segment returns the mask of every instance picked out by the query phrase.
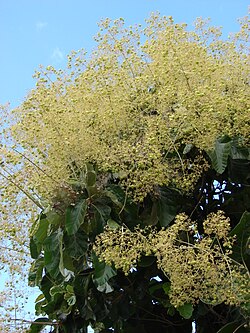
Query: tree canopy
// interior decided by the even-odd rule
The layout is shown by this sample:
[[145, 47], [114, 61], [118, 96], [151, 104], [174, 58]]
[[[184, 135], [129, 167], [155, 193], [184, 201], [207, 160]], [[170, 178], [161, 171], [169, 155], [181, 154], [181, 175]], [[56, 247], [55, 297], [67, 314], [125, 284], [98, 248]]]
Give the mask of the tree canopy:
[[81, 50], [68, 56], [68, 68], [61, 71], [49, 66], [36, 72], [37, 83], [20, 107], [10, 111], [3, 108], [1, 182], [3, 238], [1, 248], [11, 248], [8, 258], [1, 252], [1, 263], [10, 262], [9, 271], [26, 274], [20, 267], [27, 258], [27, 247], [29, 243], [31, 261], [28, 279], [30, 286], [39, 286], [41, 293], [34, 306], [39, 317], [31, 326], [28, 332], [35, 333], [50, 325], [53, 332], [85, 332], [90, 324], [96, 332], [192, 332], [192, 322], [196, 323], [197, 332], [228, 333], [248, 331], [250, 316], [249, 281], [250, 191], [249, 82], [250, 72], [248, 47], [249, 37], [249, 17], [240, 20], [241, 30], [227, 39], [222, 38], [221, 29], [210, 26], [206, 20], [197, 19], [192, 30], [185, 24], [176, 24], [172, 18], [152, 14], [145, 26], [126, 27], [122, 18], [114, 21], [107, 19], [100, 22], [100, 33], [96, 36], [97, 48], [90, 56]]

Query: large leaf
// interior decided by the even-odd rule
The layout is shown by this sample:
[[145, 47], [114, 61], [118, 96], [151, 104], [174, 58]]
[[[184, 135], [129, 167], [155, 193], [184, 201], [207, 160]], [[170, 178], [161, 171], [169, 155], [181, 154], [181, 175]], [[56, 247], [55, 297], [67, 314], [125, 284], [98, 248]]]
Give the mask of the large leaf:
[[44, 260], [45, 266], [48, 271], [52, 276], [56, 278], [60, 271], [60, 267], [59, 267], [62, 260], [62, 255], [63, 237], [63, 233], [61, 229], [59, 228], [58, 230], [54, 232], [48, 237], [46, 239], [44, 243]]
[[41, 214], [37, 222], [36, 223], [36, 230], [33, 230], [33, 235], [30, 240], [30, 250], [31, 256], [33, 259], [37, 259], [42, 249], [42, 245], [44, 241], [47, 236], [48, 229], [49, 225], [49, 221], [45, 218], [45, 215]]
[[228, 158], [230, 154], [232, 145], [232, 141], [229, 137], [225, 136], [224, 137], [217, 139], [215, 143], [215, 149], [212, 151], [208, 152], [208, 154], [211, 160], [213, 168], [220, 174], [222, 174], [225, 170], [227, 166]]
[[40, 283], [42, 279], [42, 275], [44, 267], [44, 259], [41, 257], [33, 262], [29, 271], [28, 282], [29, 286], [33, 287], [36, 286], [40, 286]]
[[238, 183], [248, 185], [250, 184], [250, 161], [245, 159], [233, 159], [231, 158], [229, 162], [229, 176], [231, 181], [235, 183]]
[[77, 204], [76, 206], [69, 206], [66, 211], [66, 215], [65, 224], [66, 230], [68, 234], [68, 235], [72, 235], [76, 233], [78, 230], [80, 226], [84, 221], [84, 220], [86, 213], [87, 208], [87, 204], [85, 199], [84, 199], [78, 203]]
[[123, 190], [117, 185], [112, 185], [105, 191], [105, 195], [110, 198], [113, 203], [121, 209], [122, 208], [125, 201], [125, 195]]
[[180, 208], [180, 198], [181, 198], [178, 192], [176, 191], [171, 190], [165, 187], [164, 188], [160, 188], [159, 193], [160, 193], [159, 198], [157, 204], [157, 213], [159, 222], [162, 227], [166, 227], [170, 224], [177, 214]]
[[47, 236], [47, 232], [49, 224], [49, 221], [45, 218], [43, 218], [39, 220], [39, 224], [38, 228], [33, 237], [34, 237], [35, 240], [40, 243], [44, 243], [43, 242]]
[[230, 236], [232, 236], [236, 235], [237, 238], [232, 250], [233, 250], [232, 256], [233, 258], [234, 259], [238, 261], [242, 261], [242, 259], [246, 260], [247, 255], [250, 255], [249, 241], [250, 239], [250, 212], [245, 212], [242, 216], [239, 222], [231, 232], [230, 231]]
[[65, 250], [69, 256], [75, 259], [79, 259], [83, 256], [84, 256], [88, 248], [88, 237], [85, 233], [80, 230], [79, 231], [71, 236], [69, 236], [65, 234], [64, 237]]
[[93, 276], [93, 281], [97, 287], [99, 291], [103, 291], [108, 292], [113, 291], [107, 283], [110, 279], [116, 275], [116, 270], [111, 267], [112, 266], [107, 265], [103, 262], [99, 261], [98, 257], [93, 253], [92, 255], [94, 268], [95, 268]]
[[92, 218], [90, 222], [90, 227], [91, 241], [94, 240], [95, 236], [100, 233], [103, 232], [105, 226], [110, 218], [111, 209], [105, 202], [101, 202], [100, 200], [93, 203], [92, 202], [91, 211]]
[[231, 151], [230, 155], [232, 159], [237, 159], [250, 160], [250, 148], [246, 147], [244, 147], [236, 145], [232, 145], [231, 150]]

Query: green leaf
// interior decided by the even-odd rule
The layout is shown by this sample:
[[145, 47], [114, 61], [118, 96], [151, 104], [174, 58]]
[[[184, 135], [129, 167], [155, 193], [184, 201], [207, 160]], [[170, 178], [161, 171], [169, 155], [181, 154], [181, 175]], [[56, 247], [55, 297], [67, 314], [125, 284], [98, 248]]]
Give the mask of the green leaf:
[[49, 221], [45, 218], [46, 219], [42, 218], [44, 219], [40, 219], [38, 228], [33, 237], [34, 237], [35, 241], [36, 241], [42, 244], [47, 236], [47, 232], [49, 224]]
[[105, 226], [110, 218], [111, 209], [107, 204], [100, 202], [95, 202], [94, 204], [93, 202], [91, 209], [92, 209], [91, 213], [93, 212], [92, 218], [90, 224], [91, 229], [90, 227], [91, 240], [95, 238], [96, 235], [102, 232], [103, 232]]
[[88, 237], [85, 233], [80, 230], [79, 231], [71, 236], [69, 236], [66, 234], [64, 235], [64, 239], [65, 249], [66, 253], [71, 257], [78, 260], [79, 259], [83, 256], [84, 256], [88, 248]]
[[37, 259], [42, 249], [42, 245], [44, 241], [47, 236], [48, 229], [49, 225], [49, 221], [44, 217], [46, 215], [42, 214], [41, 214], [36, 222], [36, 228], [37, 229], [33, 230], [33, 235], [30, 239], [30, 250], [31, 256], [33, 259]]
[[170, 224], [177, 214], [180, 208], [180, 196], [178, 192], [176, 191], [171, 190], [165, 187], [164, 188], [160, 188], [159, 193], [159, 198], [157, 204], [157, 208], [158, 218], [161, 226], [164, 227], [168, 226]]
[[170, 282], [165, 282], [162, 286], [162, 288], [167, 296], [168, 295], [169, 295], [171, 284]]
[[250, 250], [249, 246], [250, 232], [250, 212], [244, 212], [239, 222], [235, 227], [230, 233], [230, 237], [236, 235], [236, 241], [233, 246], [232, 251], [233, 251], [232, 256], [233, 259], [239, 261], [245, 260], [247, 255], [248, 255]]
[[67, 208], [66, 213], [65, 225], [68, 235], [72, 235], [76, 233], [80, 226], [84, 221], [84, 220], [86, 213], [87, 208], [87, 204], [85, 199], [81, 200], [76, 206], [71, 206]]
[[113, 186], [109, 188], [110, 189], [105, 191], [105, 195], [110, 198], [113, 203], [120, 208], [124, 207], [123, 206], [123, 203], [125, 199], [125, 195], [123, 191], [122, 190], [118, 185], [113, 185]]
[[96, 181], [96, 173], [93, 171], [88, 171], [86, 174], [86, 183], [87, 187], [93, 187], [95, 185]]
[[111, 219], [110, 218], [107, 222], [108, 227], [112, 229], [119, 229], [121, 227], [118, 223]]
[[208, 154], [211, 160], [213, 168], [220, 174], [222, 174], [225, 170], [227, 166], [228, 158], [231, 152], [232, 143], [233, 141], [227, 136], [225, 136], [221, 138], [216, 140], [215, 145], [215, 149], [212, 151], [208, 152]]
[[114, 269], [110, 266], [105, 264], [105, 262], [100, 262], [97, 256], [96, 256], [94, 252], [92, 255], [93, 263], [94, 268], [95, 268], [93, 276], [93, 281], [97, 287], [103, 287], [105, 284], [105, 288], [107, 287], [106, 283], [113, 277], [117, 274], [115, 269]]
[[42, 249], [41, 244], [37, 244], [35, 240], [34, 241], [34, 237], [31, 237], [30, 240], [30, 245], [29, 243], [31, 257], [32, 259], [36, 259], [38, 258], [40, 253]]
[[58, 230], [54, 232], [48, 237], [46, 239], [44, 243], [44, 261], [46, 269], [47, 269], [52, 276], [56, 278], [60, 271], [59, 267], [62, 255], [63, 237], [63, 233], [61, 229], [59, 228]]
[[250, 161], [241, 159], [230, 159], [229, 164], [229, 177], [232, 182], [249, 185], [250, 181]]
[[49, 325], [50, 321], [49, 319], [45, 317], [43, 317], [36, 319], [31, 325], [29, 331], [29, 333], [37, 333], [41, 332], [44, 327], [48, 325]]
[[250, 148], [246, 147], [244, 147], [233, 145], [231, 148], [231, 150], [230, 155], [232, 159], [239, 159], [250, 160]]
[[187, 303], [183, 305], [178, 307], [177, 310], [184, 319], [190, 319], [192, 316], [193, 312], [193, 308], [192, 304], [188, 303]]
[[62, 215], [60, 215], [54, 210], [48, 210], [50, 211], [46, 212], [46, 216], [48, 221], [50, 222], [48, 223], [55, 225], [59, 225], [62, 219]]
[[42, 279], [42, 275], [44, 267], [44, 260], [43, 258], [39, 258], [33, 262], [29, 271], [28, 282], [29, 286], [33, 287], [36, 286], [40, 286], [40, 283]]

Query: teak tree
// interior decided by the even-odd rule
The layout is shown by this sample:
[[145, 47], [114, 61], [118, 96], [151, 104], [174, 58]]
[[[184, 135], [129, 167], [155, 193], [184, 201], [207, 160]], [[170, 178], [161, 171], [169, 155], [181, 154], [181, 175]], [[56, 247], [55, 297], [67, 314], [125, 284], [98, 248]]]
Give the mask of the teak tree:
[[36, 73], [37, 84], [20, 107], [7, 114], [3, 128], [1, 175], [5, 232], [14, 235], [6, 241], [22, 248], [29, 238], [32, 262], [28, 278], [30, 286], [38, 286], [41, 291], [34, 307], [39, 318], [30, 326], [29, 333], [40, 332], [46, 325], [51, 326], [51, 332], [84, 333], [89, 325], [97, 332], [142, 332], [191, 333], [194, 322], [198, 333], [243, 333], [249, 330], [250, 300], [249, 292], [250, 216], [249, 83], [248, 18], [241, 20], [241, 30], [226, 40], [222, 39], [220, 30], [199, 19], [192, 31], [184, 24], [175, 24], [172, 18], [152, 14], [145, 28], [138, 26], [125, 28], [123, 19], [101, 21], [97, 48], [89, 57], [82, 51], [71, 53], [66, 71], [57, 70], [50, 66]]

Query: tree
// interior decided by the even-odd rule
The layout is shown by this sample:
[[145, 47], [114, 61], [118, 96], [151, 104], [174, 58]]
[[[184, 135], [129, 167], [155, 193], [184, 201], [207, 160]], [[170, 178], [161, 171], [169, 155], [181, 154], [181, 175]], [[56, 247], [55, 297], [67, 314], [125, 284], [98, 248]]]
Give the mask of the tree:
[[[36, 312], [40, 317], [31, 325], [30, 332], [37, 332], [47, 325], [51, 325], [53, 332], [86, 332], [89, 324], [98, 332], [191, 332], [194, 320], [198, 332], [247, 332], [249, 325], [249, 234], [250, 230], [249, 179], [249, 57], [247, 52], [248, 18], [241, 20], [241, 31], [226, 40], [222, 39], [220, 30], [199, 19], [191, 31], [185, 24], [175, 24], [172, 19], [152, 14], [144, 30], [139, 26], [126, 28], [122, 19], [112, 22], [108, 19], [101, 22], [97, 49], [88, 58], [82, 50], [70, 54], [67, 71], [57, 70], [50, 66], [36, 73], [37, 85], [21, 106], [6, 116], [1, 174], [4, 187], [2, 216], [16, 217], [21, 232], [25, 234], [29, 228], [30, 252], [33, 260], [29, 273], [29, 285], [40, 287], [41, 293], [35, 304]], [[17, 237], [8, 241], [20, 244]], [[10, 225], [6, 217], [6, 227]]]

